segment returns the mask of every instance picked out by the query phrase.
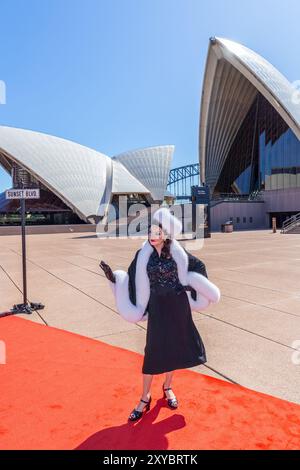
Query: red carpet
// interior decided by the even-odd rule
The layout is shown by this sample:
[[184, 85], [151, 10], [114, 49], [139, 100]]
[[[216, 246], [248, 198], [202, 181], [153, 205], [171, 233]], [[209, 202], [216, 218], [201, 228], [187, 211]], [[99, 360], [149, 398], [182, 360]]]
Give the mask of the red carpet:
[[127, 423], [127, 416], [140, 396], [142, 356], [104, 343], [14, 317], [0, 318], [0, 340], [6, 341], [7, 355], [7, 365], [0, 365], [1, 383], [0, 408], [0, 449], [7, 449], [300, 449], [300, 406], [187, 370], [176, 372], [174, 387], [181, 406], [175, 411], [169, 410], [161, 396], [161, 385], [163, 376], [155, 376], [153, 386], [153, 405], [149, 413], [138, 423]]

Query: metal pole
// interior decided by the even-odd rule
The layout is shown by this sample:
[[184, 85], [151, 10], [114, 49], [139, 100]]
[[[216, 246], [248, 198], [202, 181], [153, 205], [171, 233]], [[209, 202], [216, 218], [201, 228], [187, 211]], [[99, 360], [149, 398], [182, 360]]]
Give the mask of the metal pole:
[[27, 305], [27, 287], [26, 266], [26, 240], [25, 219], [25, 199], [21, 199], [21, 213], [22, 233], [22, 257], [23, 277], [23, 303]]
[[[0, 317], [14, 314], [18, 314], [23, 313], [30, 314], [34, 311], [40, 310], [44, 308], [43, 304], [39, 302], [28, 302], [27, 297], [27, 280], [26, 257], [26, 213], [25, 215], [26, 203], [24, 195], [22, 193], [20, 200], [21, 225], [22, 245], [22, 257], [23, 291], [23, 304], [14, 304], [12, 309], [8, 312], [4, 312], [0, 314]], [[15, 197], [12, 195], [8, 194], [5, 199], [10, 199]], [[24, 189], [24, 183], [21, 188], [19, 187], [18, 189]], [[35, 196], [39, 197], [39, 193], [33, 196]]]

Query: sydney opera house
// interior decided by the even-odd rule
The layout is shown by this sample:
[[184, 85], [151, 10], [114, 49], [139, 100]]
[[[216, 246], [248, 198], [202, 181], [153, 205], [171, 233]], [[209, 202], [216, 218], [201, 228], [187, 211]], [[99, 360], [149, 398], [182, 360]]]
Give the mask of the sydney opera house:
[[[106, 213], [110, 204], [114, 205], [118, 211], [118, 196], [125, 196], [129, 202], [141, 202], [148, 206], [153, 202], [163, 202], [166, 189], [174, 148], [172, 145], [152, 147], [126, 152], [111, 158], [97, 151], [64, 139], [41, 133], [20, 129], [0, 126], [0, 164], [12, 177], [13, 187], [19, 187], [23, 184], [28, 188], [40, 188], [40, 199], [27, 201], [27, 211], [31, 213], [32, 223], [52, 224], [77, 223], [97, 223]], [[0, 217], [13, 221], [13, 215], [18, 213], [19, 200], [6, 200], [4, 192], [0, 196]]]
[[212, 228], [218, 227], [221, 222], [232, 219], [236, 228], [266, 228], [270, 226], [271, 217], [276, 217], [279, 226], [285, 218], [300, 212], [300, 93], [278, 70], [263, 58], [248, 48], [231, 40], [211, 37], [207, 58], [202, 94], [199, 139], [199, 155], [201, 174], [201, 181], [208, 184], [213, 201], [211, 210]]
[[[272, 65], [259, 55], [241, 44], [222, 38], [210, 38], [201, 99], [199, 139], [200, 182], [209, 186], [211, 198], [211, 230], [219, 230], [221, 223], [232, 220], [236, 229], [266, 228], [270, 226], [272, 218], [276, 216], [278, 227], [288, 217], [300, 212], [300, 92]], [[60, 138], [32, 131], [0, 126], [0, 165], [12, 176], [13, 186], [19, 187], [21, 179], [27, 187], [40, 187], [41, 199], [29, 201], [27, 207], [33, 223], [67, 224], [72, 223], [93, 223], [101, 220], [111, 202], [117, 208], [119, 195], [124, 195], [129, 202], [160, 203], [165, 199], [169, 173], [174, 149], [172, 145], [152, 147], [126, 152], [111, 158], [97, 151]], [[0, 195], [0, 223], [10, 222], [18, 211], [19, 201], [6, 201], [4, 193]]]

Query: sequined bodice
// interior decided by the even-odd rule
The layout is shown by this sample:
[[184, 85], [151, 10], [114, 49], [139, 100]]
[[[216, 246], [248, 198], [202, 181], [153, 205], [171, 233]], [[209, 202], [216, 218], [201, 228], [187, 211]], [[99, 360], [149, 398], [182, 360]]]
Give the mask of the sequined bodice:
[[177, 265], [175, 261], [172, 257], [168, 259], [163, 257], [159, 256], [157, 251], [154, 247], [152, 255], [151, 254], [147, 264], [147, 272], [149, 277], [150, 285], [150, 290], [154, 290], [158, 286], [168, 288], [173, 288], [176, 290], [182, 290], [182, 285], [179, 280], [178, 275], [177, 269]]

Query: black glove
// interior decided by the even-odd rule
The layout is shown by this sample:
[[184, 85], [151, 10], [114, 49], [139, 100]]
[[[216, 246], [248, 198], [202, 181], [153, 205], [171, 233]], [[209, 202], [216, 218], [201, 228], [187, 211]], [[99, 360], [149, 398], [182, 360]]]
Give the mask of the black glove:
[[175, 287], [176, 292], [178, 295], [185, 291], [192, 291], [193, 289], [192, 287], [188, 285], [184, 285], [180, 284], [176, 289]]
[[101, 261], [99, 264], [100, 268], [103, 270], [105, 275], [107, 279], [114, 283], [116, 282], [116, 280], [115, 276], [112, 271], [109, 265], [107, 264], [102, 260]]

